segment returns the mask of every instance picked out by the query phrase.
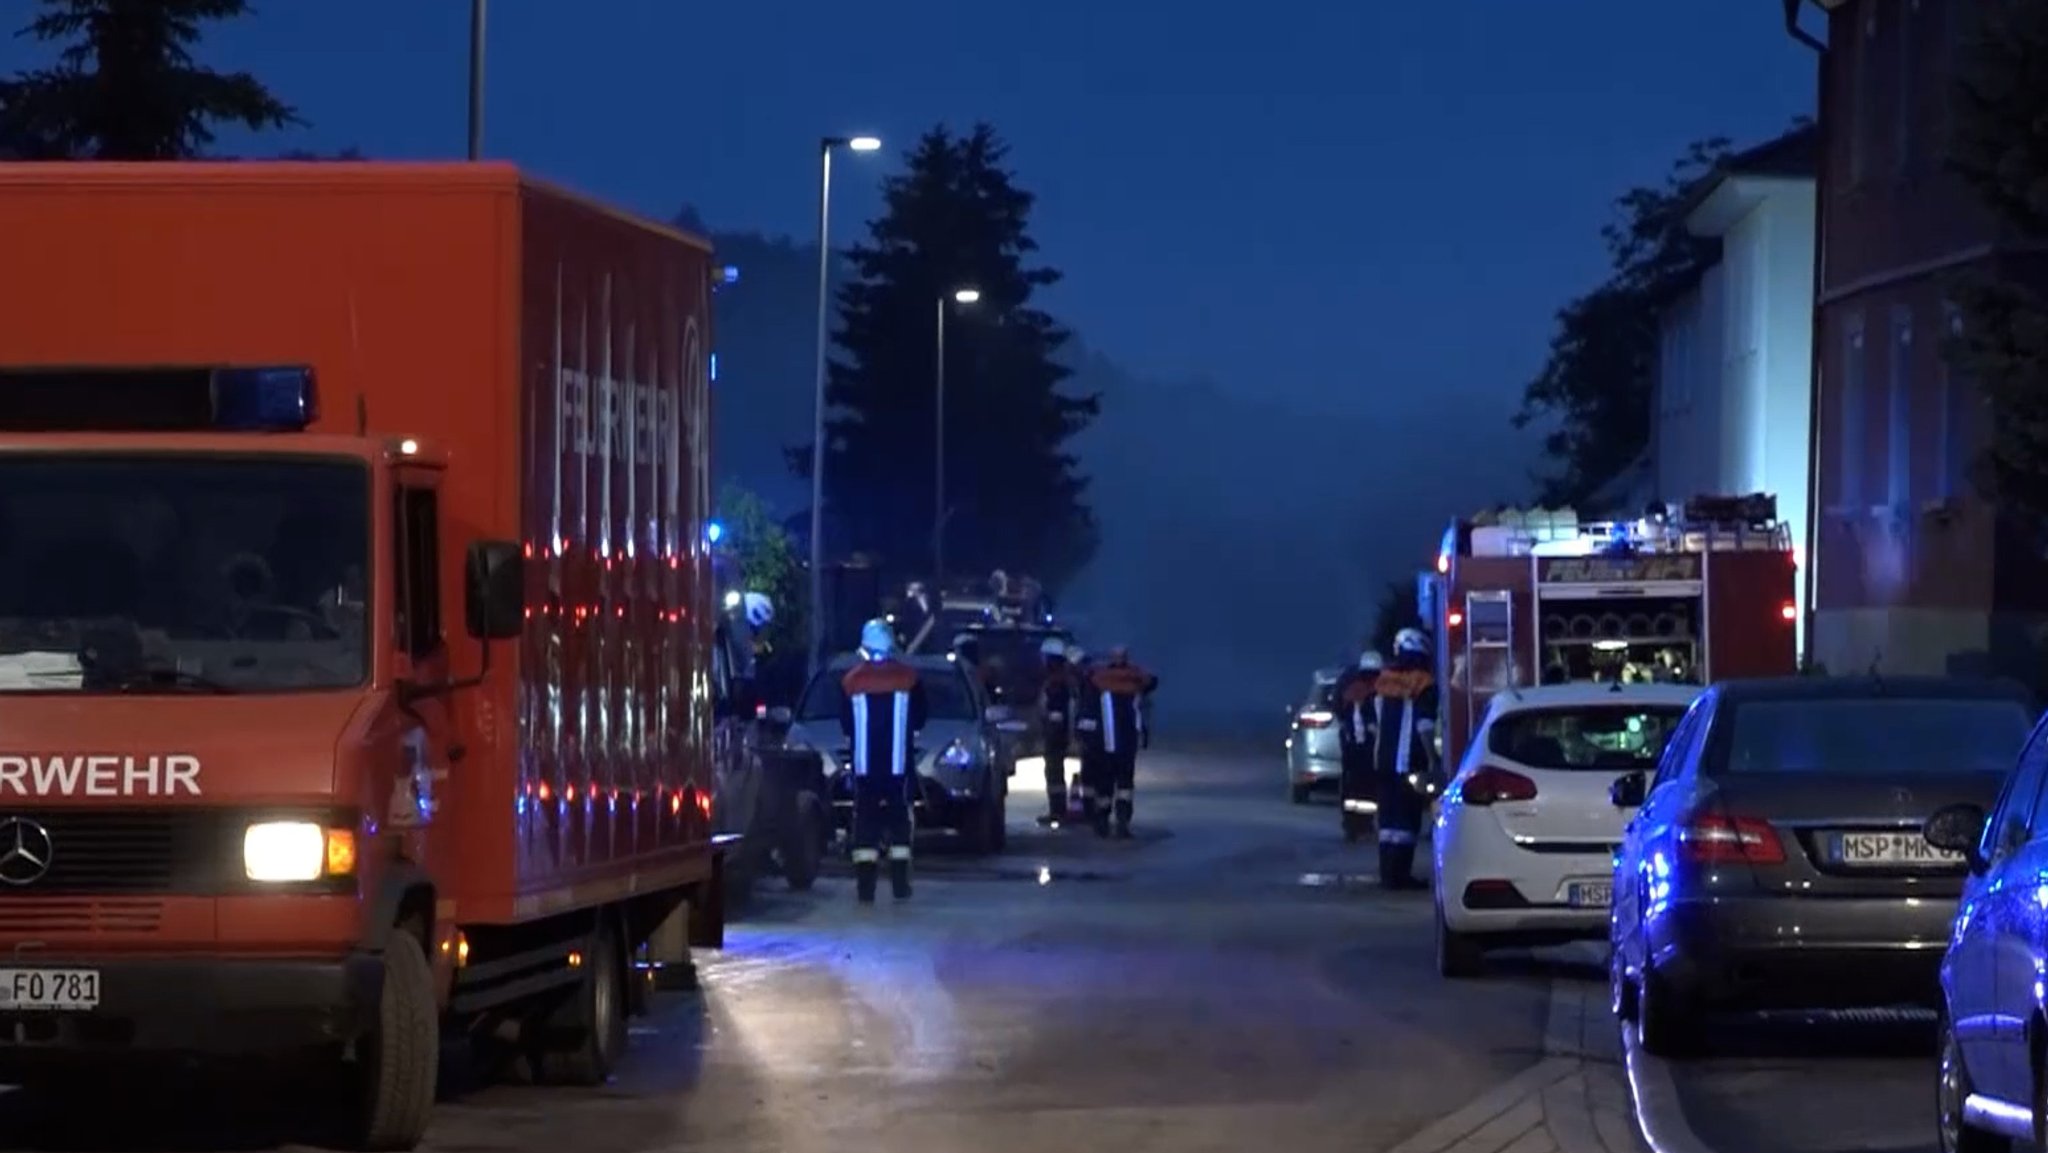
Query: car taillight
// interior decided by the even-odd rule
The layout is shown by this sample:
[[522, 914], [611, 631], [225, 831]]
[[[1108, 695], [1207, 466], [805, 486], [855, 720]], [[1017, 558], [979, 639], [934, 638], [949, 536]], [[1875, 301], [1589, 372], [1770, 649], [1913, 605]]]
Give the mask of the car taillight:
[[1481, 768], [1463, 782], [1459, 789], [1462, 800], [1467, 805], [1486, 806], [1501, 802], [1531, 801], [1538, 796], [1537, 784], [1526, 776], [1498, 766], [1488, 765]]
[[1298, 716], [1298, 722], [1302, 728], [1319, 729], [1327, 727], [1334, 722], [1334, 714], [1324, 710], [1304, 710]]
[[1685, 859], [1694, 863], [1711, 864], [1745, 863], [1755, 865], [1777, 865], [1785, 861], [1783, 845], [1775, 830], [1765, 821], [1749, 817], [1702, 816], [1694, 819], [1680, 830], [1679, 836]]

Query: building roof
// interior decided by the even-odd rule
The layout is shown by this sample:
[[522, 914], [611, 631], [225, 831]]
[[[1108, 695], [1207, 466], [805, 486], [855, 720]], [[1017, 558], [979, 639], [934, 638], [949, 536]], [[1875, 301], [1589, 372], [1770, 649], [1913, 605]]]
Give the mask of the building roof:
[[1690, 190], [1682, 206], [1688, 229], [1700, 236], [1718, 236], [1749, 211], [1769, 189], [1789, 183], [1811, 183], [1817, 174], [1819, 159], [1819, 129], [1812, 123], [1802, 123], [1784, 134], [1728, 156]]

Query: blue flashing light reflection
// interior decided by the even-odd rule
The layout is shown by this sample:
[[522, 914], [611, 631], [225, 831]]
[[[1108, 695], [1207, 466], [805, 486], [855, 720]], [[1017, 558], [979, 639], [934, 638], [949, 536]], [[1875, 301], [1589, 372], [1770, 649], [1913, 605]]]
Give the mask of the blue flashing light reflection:
[[214, 424], [218, 429], [234, 431], [298, 431], [309, 427], [318, 417], [317, 393], [312, 369], [303, 367], [223, 369], [215, 372], [212, 379]]
[[716, 383], [718, 376], [718, 357], [715, 351], [709, 354], [708, 363], [708, 375], [710, 383]]
[[720, 542], [724, 535], [724, 529], [721, 523], [715, 520], [707, 523], [705, 530], [705, 535], [708, 542], [715, 545]]

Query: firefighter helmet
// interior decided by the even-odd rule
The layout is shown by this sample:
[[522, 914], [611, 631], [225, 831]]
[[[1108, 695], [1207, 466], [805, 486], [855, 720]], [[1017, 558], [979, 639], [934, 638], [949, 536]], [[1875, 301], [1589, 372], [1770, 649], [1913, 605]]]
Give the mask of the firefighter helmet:
[[896, 647], [896, 638], [890, 625], [882, 619], [872, 619], [863, 626], [861, 637], [861, 650], [870, 659], [880, 659], [892, 655]]
[[1394, 648], [1397, 655], [1416, 656], [1426, 656], [1430, 650], [1429, 638], [1421, 630], [1413, 628], [1403, 628], [1396, 634]]
[[1039, 651], [1042, 657], [1048, 659], [1064, 659], [1068, 652], [1068, 647], [1059, 637], [1048, 637], [1041, 643]]
[[742, 599], [745, 617], [750, 627], [758, 630], [766, 627], [774, 620], [774, 610], [772, 601], [766, 595], [756, 592], [746, 592]]
[[1358, 661], [1358, 667], [1361, 671], [1374, 672], [1382, 670], [1384, 666], [1384, 659], [1378, 651], [1368, 650], [1362, 653]]

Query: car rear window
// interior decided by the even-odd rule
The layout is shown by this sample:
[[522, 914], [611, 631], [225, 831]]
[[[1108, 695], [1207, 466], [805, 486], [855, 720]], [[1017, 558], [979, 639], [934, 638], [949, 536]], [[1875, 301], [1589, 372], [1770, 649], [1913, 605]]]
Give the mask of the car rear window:
[[1684, 704], [1589, 705], [1517, 710], [1498, 716], [1488, 729], [1487, 748], [1492, 755], [1535, 769], [1623, 771], [1653, 768], [1671, 734], [1687, 710]]
[[2002, 773], [2009, 769], [2030, 732], [2029, 710], [2016, 700], [1997, 698], [1883, 696], [1851, 699], [1801, 699], [1745, 701], [1735, 705], [1720, 770], [1734, 774], [1808, 773], [1880, 774], [1913, 772]]
[[1319, 681], [1312, 686], [1310, 701], [1313, 707], [1324, 709], [1333, 709], [1337, 703], [1337, 684], [1333, 681]]

